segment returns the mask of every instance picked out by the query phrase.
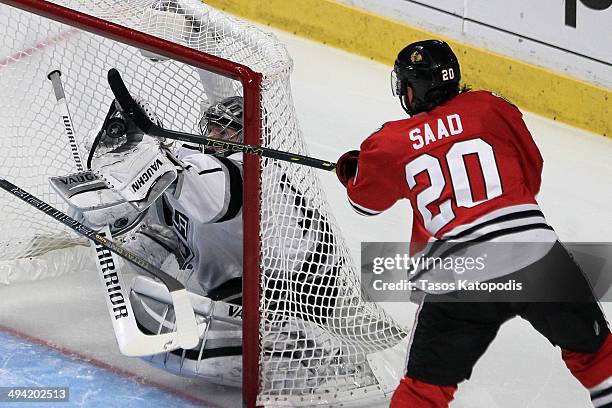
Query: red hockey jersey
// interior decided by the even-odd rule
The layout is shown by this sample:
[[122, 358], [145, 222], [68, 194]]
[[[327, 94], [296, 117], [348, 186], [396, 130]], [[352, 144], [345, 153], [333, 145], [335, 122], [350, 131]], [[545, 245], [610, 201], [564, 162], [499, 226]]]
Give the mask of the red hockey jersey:
[[432, 111], [419, 114], [411, 118], [386, 123], [362, 143], [356, 176], [348, 181], [347, 190], [350, 203], [356, 211], [363, 215], [375, 215], [387, 209], [400, 199], [409, 198], [413, 209], [412, 252], [417, 251], [433, 240], [477, 239], [481, 241], [516, 234], [517, 240], [552, 241], [557, 238], [540, 211], [535, 198], [540, 189], [543, 160], [517, 108], [502, 98], [486, 91], [474, 91], [460, 94]]

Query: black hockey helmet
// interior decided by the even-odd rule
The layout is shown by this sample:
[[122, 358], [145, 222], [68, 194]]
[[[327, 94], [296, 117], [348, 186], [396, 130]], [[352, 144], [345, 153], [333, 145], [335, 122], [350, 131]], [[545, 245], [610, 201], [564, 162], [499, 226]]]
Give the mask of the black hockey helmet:
[[[402, 107], [409, 115], [430, 110], [459, 93], [459, 83], [461, 78], [459, 62], [448, 44], [439, 40], [426, 40], [410, 44], [400, 51], [395, 62], [392, 74], [392, 88], [394, 96], [399, 96]], [[407, 99], [407, 89], [408, 85], [413, 89], [414, 106], [410, 106]]]

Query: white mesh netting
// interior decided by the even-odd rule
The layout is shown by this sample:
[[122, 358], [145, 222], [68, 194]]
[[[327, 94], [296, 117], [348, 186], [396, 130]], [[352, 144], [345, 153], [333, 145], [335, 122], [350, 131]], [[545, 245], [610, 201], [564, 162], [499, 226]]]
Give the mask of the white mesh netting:
[[[356, 269], [319, 186], [316, 171], [306, 167], [264, 159], [261, 163], [260, 239], [261, 243], [260, 362], [259, 401], [267, 405], [309, 405], [326, 402], [333, 405], [388, 395], [397, 381], [384, 355], [397, 347], [407, 334], [379, 306], [362, 300]], [[201, 78], [211, 75], [176, 61], [155, 62], [143, 56], [138, 49], [0, 4], [0, 167], [4, 177], [55, 206], [66, 209], [48, 185], [49, 176], [73, 173], [75, 168], [58, 115], [51, 85], [46, 76], [52, 69], [60, 69], [80, 146], [101, 123], [113, 97], [105, 79], [109, 68], [117, 68], [133, 93], [153, 103], [166, 128], [197, 134], [202, 102], [229, 92], [243, 92], [238, 82], [218, 81], [219, 89], [203, 88]], [[290, 90], [291, 60], [283, 45], [273, 36], [194, 0], [175, 2], [143, 0], [58, 0], [54, 2], [131, 28], [149, 33], [247, 66], [264, 75], [261, 93], [263, 146], [303, 154], [307, 152], [297, 121]], [[5, 194], [0, 195], [2, 233], [0, 237], [0, 265], [83, 242], [60, 225]], [[297, 222], [308, 232], [300, 233], [288, 226]]]

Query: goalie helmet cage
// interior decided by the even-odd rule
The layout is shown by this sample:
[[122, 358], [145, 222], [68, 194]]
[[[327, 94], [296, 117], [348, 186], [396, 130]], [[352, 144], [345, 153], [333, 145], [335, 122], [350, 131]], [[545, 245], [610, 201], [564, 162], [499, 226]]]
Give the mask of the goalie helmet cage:
[[[54, 111], [54, 98], [46, 76], [51, 69], [61, 69], [81, 150], [88, 133], [101, 125], [112, 96], [105, 77], [109, 68], [118, 68], [131, 92], [151, 102], [167, 129], [196, 133], [204, 95], [210, 98], [217, 91], [203, 88], [201, 77], [219, 75], [221, 88], [230, 82], [233, 93], [244, 95], [245, 142], [307, 155], [292, 102], [289, 78], [293, 65], [283, 45], [272, 35], [196, 0], [0, 0], [0, 21], [0, 171], [9, 180], [58, 207], [66, 208], [49, 188], [48, 177], [74, 172], [74, 164], [65, 140], [65, 132]], [[243, 395], [246, 406], [361, 406], [389, 397], [402, 375], [406, 333], [379, 305], [362, 300], [356, 269], [327, 204], [314, 169], [245, 154], [243, 197], [244, 245], [243, 310]], [[57, 264], [59, 269], [75, 264], [74, 255], [83, 241], [4, 194], [0, 196], [2, 224], [0, 273], [41, 275], [39, 270]], [[308, 233], [298, 237], [285, 221], [293, 216], [309, 227]]]

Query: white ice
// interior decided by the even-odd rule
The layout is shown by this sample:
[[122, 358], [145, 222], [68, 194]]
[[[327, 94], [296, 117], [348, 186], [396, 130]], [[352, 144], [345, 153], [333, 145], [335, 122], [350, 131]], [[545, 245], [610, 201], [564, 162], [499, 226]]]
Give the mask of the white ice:
[[[296, 64], [292, 80], [294, 99], [303, 131], [312, 155], [335, 161], [342, 152], [359, 146], [360, 142], [384, 122], [406, 116], [390, 93], [389, 67], [372, 61], [282, 32], [275, 32], [288, 48]], [[140, 377], [178, 389], [182, 392], [205, 400], [216, 406], [241, 407], [240, 393], [235, 390], [178, 377], [153, 369], [143, 362], [121, 356], [118, 352], [95, 272], [91, 271], [35, 282], [23, 283], [1, 288], [0, 322], [17, 330], [110, 364]], [[612, 200], [612, 140], [526, 113], [525, 118], [545, 159], [543, 185], [539, 200], [549, 222], [565, 241], [611, 241], [612, 213], [608, 205]], [[476, 366], [470, 381], [460, 385], [452, 408], [589, 407], [588, 395], [571, 376], [561, 361], [559, 352], [525, 322], [516, 319], [505, 324], [488, 351]], [[353, 212], [347, 202], [342, 188], [332, 173], [323, 172], [319, 175], [335, 215], [357, 260], [360, 241], [408, 241], [411, 224], [410, 208], [407, 202], [402, 202], [380, 216], [366, 219]], [[403, 323], [411, 326], [416, 307], [408, 302], [384, 305]], [[604, 303], [603, 308], [610, 314], [612, 306]]]

